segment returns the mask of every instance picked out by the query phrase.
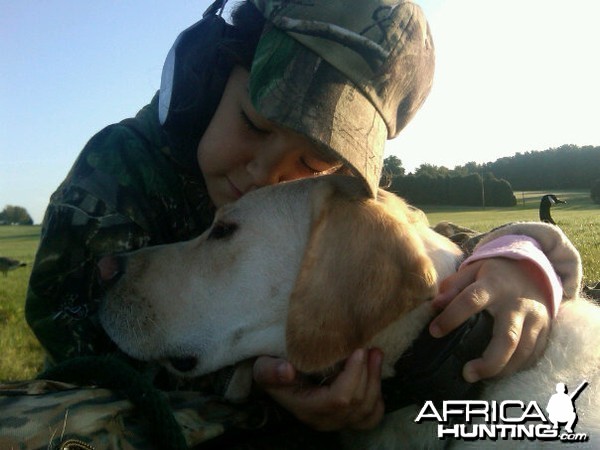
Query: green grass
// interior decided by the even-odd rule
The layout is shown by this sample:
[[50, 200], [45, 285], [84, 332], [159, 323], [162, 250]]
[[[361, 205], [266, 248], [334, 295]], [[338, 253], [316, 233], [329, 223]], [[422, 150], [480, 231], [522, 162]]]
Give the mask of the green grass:
[[[600, 281], [600, 205], [595, 204], [591, 201], [588, 191], [552, 191], [560, 199], [568, 203], [555, 205], [551, 211], [552, 217], [573, 243], [581, 254], [584, 268], [584, 282], [588, 283]], [[424, 207], [423, 208], [432, 224], [445, 220], [453, 222], [480, 231], [486, 231], [506, 223], [517, 221], [539, 221], [538, 211], [540, 198], [548, 192], [528, 191], [523, 193], [515, 192], [518, 202], [517, 206], [509, 208]]]
[[[0, 226], [0, 256], [7, 256], [29, 263], [26, 267], [9, 272], [7, 277], [0, 276], [0, 368], [0, 381], [24, 379], [32, 378], [41, 370], [43, 359], [43, 352], [25, 322], [23, 310], [27, 284], [39, 238], [40, 227], [36, 226]], [[587, 192], [579, 191], [553, 192], [569, 203], [565, 205], [558, 205], [552, 209], [553, 217], [569, 237], [583, 256], [585, 282], [600, 281], [600, 206], [592, 203]], [[538, 205], [542, 192], [527, 192], [523, 194], [519, 192], [517, 196], [519, 203], [516, 207], [506, 208], [423, 207], [432, 224], [445, 220], [475, 229], [485, 231], [508, 222], [530, 220], [538, 220]]]
[[23, 379], [33, 378], [41, 369], [43, 361], [43, 352], [39, 344], [27, 325], [24, 318], [24, 305], [28, 281], [39, 239], [40, 226], [0, 226], [0, 255], [26, 262], [28, 266], [8, 272], [7, 276], [0, 275], [0, 381]]

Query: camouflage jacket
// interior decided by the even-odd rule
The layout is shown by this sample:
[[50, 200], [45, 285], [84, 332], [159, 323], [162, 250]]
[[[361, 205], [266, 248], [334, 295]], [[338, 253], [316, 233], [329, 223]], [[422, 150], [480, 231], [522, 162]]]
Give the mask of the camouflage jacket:
[[163, 244], [188, 239], [199, 234], [210, 225], [214, 212], [198, 168], [186, 168], [178, 164], [172, 153], [168, 138], [159, 125], [157, 111], [157, 96], [151, 103], [140, 111], [136, 117], [107, 127], [94, 136], [85, 147], [64, 181], [52, 196], [43, 221], [40, 245], [35, 259], [26, 300], [26, 319], [54, 363], [76, 356], [103, 353], [113, 349], [95, 319], [100, 297], [96, 264], [99, 258], [104, 255], [133, 250], [148, 245]]

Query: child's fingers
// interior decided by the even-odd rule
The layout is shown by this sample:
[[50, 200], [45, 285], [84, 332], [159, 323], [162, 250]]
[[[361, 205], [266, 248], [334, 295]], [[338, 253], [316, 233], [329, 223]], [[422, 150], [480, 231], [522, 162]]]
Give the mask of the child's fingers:
[[382, 351], [378, 349], [370, 349], [368, 356], [368, 379], [366, 387], [364, 408], [369, 411], [374, 411], [378, 402], [382, 402], [381, 391], [381, 366], [383, 355]]
[[346, 362], [343, 370], [338, 376], [331, 386], [331, 394], [334, 401], [339, 402], [340, 406], [344, 407], [353, 403], [360, 403], [363, 398], [367, 383], [368, 377], [367, 359], [368, 353], [365, 349], [358, 349], [352, 353]]
[[385, 411], [381, 390], [381, 372], [382, 352], [378, 349], [370, 349], [367, 358], [367, 381], [362, 402], [356, 408], [349, 420], [348, 427], [357, 430], [365, 430], [374, 428], [381, 420]]
[[535, 314], [529, 313], [526, 317], [518, 345], [513, 355], [510, 360], [501, 372], [503, 376], [509, 374], [534, 362], [541, 354], [545, 348], [549, 330], [549, 319], [540, 317]]
[[260, 356], [255, 362], [253, 368], [253, 376], [256, 383], [264, 389], [271, 387], [288, 386], [294, 384], [296, 381], [296, 372], [293, 366], [287, 361], [283, 359], [266, 356]]
[[430, 324], [429, 329], [430, 334], [435, 337], [442, 337], [456, 328], [473, 315], [486, 308], [490, 300], [490, 296], [488, 290], [480, 287], [478, 282], [470, 285], [457, 295], [453, 300]]
[[513, 313], [508, 315], [499, 317], [494, 317], [494, 323], [492, 339], [483, 353], [482, 357], [468, 362], [463, 369], [463, 376], [467, 382], [475, 382], [483, 378], [489, 378], [497, 375], [505, 368], [515, 352], [520, 342], [524, 323], [524, 314]]
[[445, 308], [457, 295], [469, 285], [475, 282], [478, 271], [481, 263], [474, 263], [462, 268], [442, 281], [440, 285], [440, 290], [438, 294], [432, 301], [432, 306], [437, 309]]
[[[284, 376], [285, 382], [280, 382], [279, 371], [282, 367], [287, 374], [287, 361], [274, 358], [262, 357], [255, 364], [254, 380], [277, 402], [293, 414], [301, 421], [318, 430], [325, 431], [339, 430], [344, 428], [365, 429], [374, 427], [383, 417], [383, 403], [381, 399], [380, 381], [381, 371], [381, 352], [377, 350], [366, 351], [362, 349], [354, 352], [347, 360], [344, 369], [330, 385], [306, 385], [287, 382], [288, 378]], [[290, 366], [295, 376], [295, 370]]]
[[368, 380], [367, 351], [362, 348], [353, 352], [347, 360], [343, 369], [330, 385], [303, 385], [301, 389], [273, 389], [268, 392], [282, 405], [295, 413], [301, 421], [311, 424], [322, 431], [328, 431], [338, 429], [349, 425], [352, 421], [350, 417], [362, 405]]

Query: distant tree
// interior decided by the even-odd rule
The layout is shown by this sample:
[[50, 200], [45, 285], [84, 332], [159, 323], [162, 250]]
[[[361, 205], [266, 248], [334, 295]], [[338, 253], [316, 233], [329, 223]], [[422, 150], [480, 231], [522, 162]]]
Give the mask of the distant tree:
[[516, 206], [516, 197], [515, 197], [511, 186], [509, 182], [503, 179], [499, 180], [492, 176], [487, 175], [484, 180], [485, 192], [485, 206]]
[[415, 170], [414, 175], [418, 177], [419, 176], [427, 176], [432, 177], [441, 176], [445, 176], [449, 175], [450, 171], [447, 167], [443, 166], [438, 166], [430, 164], [425, 163], [422, 164]]
[[487, 173], [482, 176], [476, 172], [465, 176], [450, 175], [446, 176], [415, 175], [411, 174], [403, 177], [397, 177], [392, 180], [389, 190], [403, 197], [410, 202], [419, 205], [451, 205], [474, 206], [513, 206], [517, 203], [510, 184], [507, 180], [497, 179], [491, 173]]
[[592, 199], [594, 203], [600, 204], [600, 179], [596, 179], [592, 184], [591, 191], [591, 199]]
[[465, 176], [470, 174], [481, 173], [484, 171], [482, 166], [481, 166], [475, 162], [469, 162], [462, 166], [456, 166], [453, 170], [453, 175], [460, 176]]
[[384, 159], [383, 168], [383, 173], [391, 177], [401, 176], [405, 176], [405, 170], [402, 165], [402, 161], [397, 157], [392, 155]]
[[451, 188], [453, 200], [450, 204], [470, 206], [484, 206], [484, 188], [483, 178], [478, 174], [471, 174], [463, 177], [456, 177], [452, 178], [453, 182]]
[[33, 225], [33, 220], [25, 208], [19, 206], [7, 205], [1, 213], [0, 211], [0, 224], [8, 225], [12, 224], [27, 225]]

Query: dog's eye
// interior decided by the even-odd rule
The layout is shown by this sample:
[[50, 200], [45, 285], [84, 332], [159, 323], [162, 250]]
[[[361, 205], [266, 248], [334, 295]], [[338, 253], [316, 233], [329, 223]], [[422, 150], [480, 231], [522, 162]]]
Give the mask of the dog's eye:
[[230, 236], [235, 232], [237, 228], [237, 224], [234, 223], [216, 222], [208, 235], [208, 239], [222, 239], [226, 238]]

